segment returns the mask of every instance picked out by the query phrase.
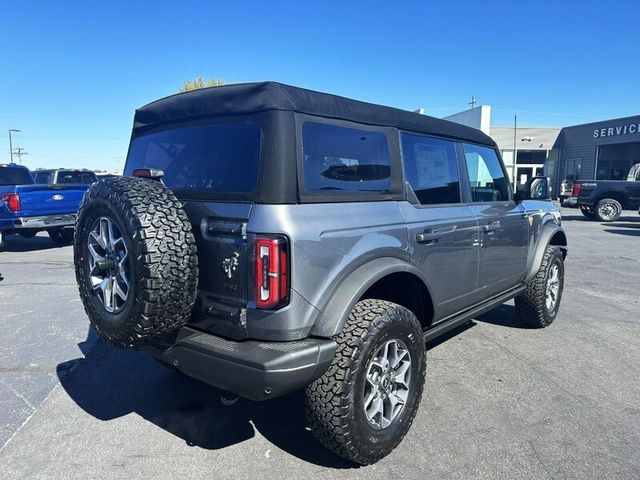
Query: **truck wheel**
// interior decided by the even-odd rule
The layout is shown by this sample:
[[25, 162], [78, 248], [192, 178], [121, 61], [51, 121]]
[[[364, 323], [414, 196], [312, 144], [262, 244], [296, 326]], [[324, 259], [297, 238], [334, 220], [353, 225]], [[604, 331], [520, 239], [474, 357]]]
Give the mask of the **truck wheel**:
[[72, 243], [74, 238], [74, 230], [71, 228], [65, 228], [61, 227], [57, 228], [48, 229], [47, 232], [51, 240], [58, 245], [68, 245]]
[[530, 326], [537, 328], [543, 328], [549, 326], [556, 318], [562, 296], [564, 281], [564, 267], [562, 253], [558, 247], [550, 245], [546, 248], [541, 265], [536, 275], [527, 285], [525, 292], [515, 298], [515, 306], [518, 317]]
[[619, 219], [622, 213], [622, 206], [616, 199], [606, 198], [599, 201], [596, 206], [595, 213], [596, 218], [600, 221], [605, 222], [610, 222], [615, 221]]
[[585, 206], [581, 206], [580, 208], [581, 212], [586, 218], [591, 219], [595, 219], [595, 214], [591, 208]]
[[76, 277], [82, 301], [91, 323], [105, 340], [113, 346], [136, 348], [170, 334], [184, 325], [190, 317], [196, 297], [198, 273], [196, 245], [190, 222], [174, 194], [158, 182], [146, 179], [123, 177], [102, 180], [92, 185], [86, 193], [79, 208], [74, 246]]
[[351, 313], [343, 330], [337, 338], [337, 350], [332, 363], [326, 373], [306, 388], [306, 407], [307, 419], [317, 440], [331, 451], [351, 461], [362, 464], [374, 463], [390, 453], [401, 441], [407, 432], [417, 412], [425, 380], [426, 352], [421, 326], [414, 314], [404, 307], [383, 300], [367, 299], [357, 303]]

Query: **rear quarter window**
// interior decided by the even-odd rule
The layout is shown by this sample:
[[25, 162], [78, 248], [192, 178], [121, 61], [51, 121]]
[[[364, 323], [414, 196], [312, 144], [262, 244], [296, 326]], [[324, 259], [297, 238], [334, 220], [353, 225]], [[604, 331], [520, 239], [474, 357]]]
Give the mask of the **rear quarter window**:
[[309, 192], [336, 193], [363, 192], [378, 192], [387, 193], [391, 191], [391, 173], [389, 149], [385, 135], [381, 132], [371, 131], [313, 122], [305, 122], [302, 127], [303, 161], [303, 171], [304, 185]]
[[261, 133], [259, 124], [245, 123], [243, 124], [228, 124], [202, 125], [170, 129], [137, 137], [132, 140], [124, 175], [132, 175], [133, 170], [141, 168], [156, 168], [164, 171], [163, 181], [169, 188], [202, 191], [229, 192], [252, 192], [258, 183]]

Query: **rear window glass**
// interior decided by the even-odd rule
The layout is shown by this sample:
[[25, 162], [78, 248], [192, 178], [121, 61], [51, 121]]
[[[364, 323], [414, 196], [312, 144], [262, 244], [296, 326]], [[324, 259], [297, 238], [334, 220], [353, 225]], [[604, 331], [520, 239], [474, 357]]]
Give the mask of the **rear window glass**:
[[33, 184], [33, 179], [29, 171], [22, 168], [0, 167], [0, 186], [14, 185]]
[[93, 183], [97, 181], [96, 175], [92, 172], [70, 171], [59, 171], [58, 174], [56, 183], [61, 184], [89, 184]]
[[302, 127], [304, 166], [304, 184], [309, 192], [389, 192], [391, 188], [389, 152], [385, 135], [380, 132], [369, 131], [312, 122], [307, 122]]
[[167, 130], [134, 138], [132, 142], [126, 166], [125, 175], [132, 175], [133, 170], [140, 168], [156, 168], [164, 171], [163, 183], [173, 189], [188, 189], [230, 192], [250, 192], [254, 190], [258, 180], [261, 132], [260, 125], [248, 123], [246, 124], [228, 124], [206, 125]]

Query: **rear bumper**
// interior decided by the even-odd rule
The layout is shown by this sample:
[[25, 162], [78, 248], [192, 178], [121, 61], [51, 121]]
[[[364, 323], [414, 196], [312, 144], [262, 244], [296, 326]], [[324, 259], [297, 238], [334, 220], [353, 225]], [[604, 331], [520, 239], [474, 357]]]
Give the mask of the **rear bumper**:
[[13, 219], [11, 228], [18, 229], [42, 229], [60, 227], [73, 227], [75, 224], [77, 213], [72, 213], [70, 214], [50, 215], [46, 215], [26, 217], [20, 217]]
[[175, 367], [184, 373], [205, 383], [256, 401], [265, 400], [289, 393], [307, 385], [322, 375], [328, 368], [333, 358], [336, 346], [334, 340], [311, 338], [289, 342], [244, 341], [236, 342], [188, 328], [183, 328], [176, 343], [169, 348], [147, 347], [142, 349], [159, 360]]
[[576, 207], [577, 205], [577, 197], [567, 197], [562, 200], [561, 201], [561, 205], [565, 207]]

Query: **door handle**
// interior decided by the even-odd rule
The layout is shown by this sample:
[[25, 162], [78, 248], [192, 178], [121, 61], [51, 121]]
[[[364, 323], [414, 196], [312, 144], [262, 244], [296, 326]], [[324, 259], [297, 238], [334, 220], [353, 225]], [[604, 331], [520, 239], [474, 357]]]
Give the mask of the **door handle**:
[[420, 233], [416, 234], [416, 242], [420, 244], [425, 244], [430, 245], [438, 242], [442, 234], [438, 233], [429, 232]]
[[500, 225], [500, 221], [492, 221], [494, 222], [489, 222], [489, 223], [482, 226], [482, 231], [486, 233], [492, 233], [499, 229]]

